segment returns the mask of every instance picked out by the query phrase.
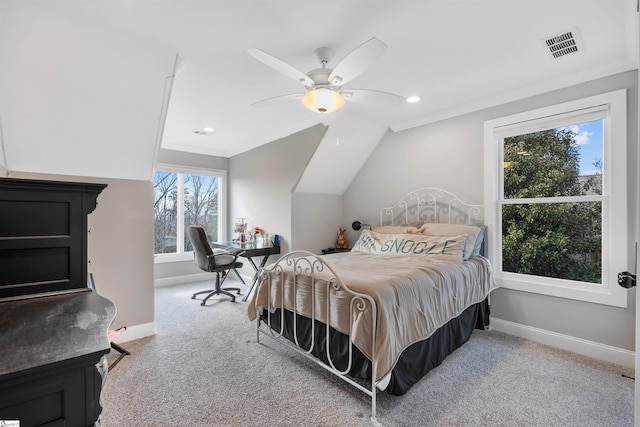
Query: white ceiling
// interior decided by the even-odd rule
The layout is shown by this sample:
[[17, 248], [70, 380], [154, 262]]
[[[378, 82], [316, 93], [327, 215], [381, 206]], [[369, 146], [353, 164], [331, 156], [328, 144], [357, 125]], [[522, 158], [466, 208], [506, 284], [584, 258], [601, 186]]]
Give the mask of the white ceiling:
[[[333, 49], [335, 60], [328, 64], [330, 68], [357, 46], [374, 36], [389, 45], [385, 53], [365, 72], [344, 87], [375, 89], [404, 96], [420, 95], [423, 101], [398, 107], [376, 107], [349, 103], [330, 119], [348, 134], [349, 117], [363, 118], [394, 131], [632, 69], [638, 68], [638, 40], [636, 0], [318, 0], [314, 1], [298, 0], [57, 0], [46, 4], [51, 16], [65, 16], [66, 25], [95, 28], [181, 58], [181, 65], [173, 83], [162, 140], [162, 148], [229, 157], [319, 123], [322, 117], [302, 107], [298, 102], [259, 108], [249, 105], [261, 99], [302, 91], [302, 85], [259, 62], [246, 52], [251, 47], [262, 49], [305, 72], [319, 66], [313, 50], [324, 45]], [[577, 27], [584, 48], [580, 52], [552, 60], [542, 40]], [[11, 12], [28, 3], [42, 8], [45, 2], [35, 0], [1, 0]], [[205, 136], [193, 133], [209, 126], [216, 130]], [[354, 120], [354, 126], [362, 126], [363, 120]]]
[[[544, 0], [540, 1], [488, 0], [403, 0], [248, 1], [244, 0], [222, 1], [85, 1], [82, 10], [76, 2], [64, 2], [80, 18], [155, 42], [177, 52], [184, 62], [174, 82], [162, 143], [162, 147], [228, 157], [318, 123], [320, 118], [297, 103], [259, 108], [249, 105], [261, 99], [302, 91], [302, 86], [259, 62], [246, 52], [249, 47], [260, 48], [305, 72], [319, 66], [313, 50], [324, 45], [334, 49], [334, 64], [363, 42], [374, 36], [387, 43], [388, 49], [370, 69], [346, 87], [376, 89], [406, 96], [417, 94], [424, 98], [421, 103], [385, 108], [348, 104], [344, 109], [370, 115], [397, 130], [461, 110], [472, 109], [635, 68], [638, 62], [636, 0]], [[542, 40], [575, 27], [579, 29], [584, 51], [574, 55], [552, 60]], [[204, 137], [193, 132], [209, 126], [216, 130]]]

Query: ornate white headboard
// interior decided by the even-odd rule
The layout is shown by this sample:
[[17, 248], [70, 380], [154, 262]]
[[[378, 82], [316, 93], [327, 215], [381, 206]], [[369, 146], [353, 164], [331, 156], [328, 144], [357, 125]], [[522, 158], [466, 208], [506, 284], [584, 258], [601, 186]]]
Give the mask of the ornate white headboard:
[[460, 198], [445, 190], [437, 188], [421, 188], [412, 191], [403, 196], [394, 206], [382, 208], [380, 212], [380, 225], [413, 225], [418, 227], [426, 222], [437, 223], [454, 223], [476, 225], [482, 225], [484, 221], [484, 206], [465, 203]]

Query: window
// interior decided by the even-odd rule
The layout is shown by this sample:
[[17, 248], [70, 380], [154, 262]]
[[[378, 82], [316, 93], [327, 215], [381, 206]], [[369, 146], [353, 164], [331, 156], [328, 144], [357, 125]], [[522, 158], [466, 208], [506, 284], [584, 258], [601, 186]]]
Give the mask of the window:
[[224, 222], [222, 217], [224, 201], [223, 173], [216, 171], [187, 170], [183, 169], [179, 172], [167, 170], [157, 171], [154, 178], [154, 251], [157, 260], [174, 260], [193, 250], [185, 229], [190, 225], [198, 225], [204, 227], [207, 236], [210, 241], [218, 241], [226, 239], [222, 234]]
[[626, 96], [623, 90], [485, 122], [485, 177], [486, 222], [489, 228], [490, 245], [489, 254], [500, 286], [519, 290], [618, 306], [626, 307], [626, 290], [617, 286], [616, 274], [627, 269], [626, 143]]

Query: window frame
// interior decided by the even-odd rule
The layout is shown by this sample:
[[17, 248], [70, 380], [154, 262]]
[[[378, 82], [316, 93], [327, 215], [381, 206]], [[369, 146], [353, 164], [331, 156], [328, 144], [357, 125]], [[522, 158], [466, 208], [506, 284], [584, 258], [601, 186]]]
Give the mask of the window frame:
[[[626, 163], [627, 133], [626, 89], [615, 91], [485, 121], [484, 125], [485, 203], [485, 223], [487, 227], [488, 257], [494, 267], [494, 274], [499, 287], [619, 307], [627, 307], [627, 292], [617, 284], [617, 272], [626, 270], [628, 258], [627, 213], [627, 167]], [[602, 284], [596, 284], [502, 271], [502, 206], [511, 203], [526, 203], [528, 199], [505, 199], [503, 191], [503, 141], [505, 137], [525, 134], [541, 130], [560, 127], [558, 123], [572, 124], [584, 122], [595, 115], [603, 120], [603, 169], [602, 196], [544, 198], [547, 202], [602, 201]], [[541, 198], [532, 200], [538, 202]]]
[[[218, 234], [223, 242], [227, 240], [227, 170], [199, 168], [158, 163], [154, 171], [154, 180], [156, 172], [163, 172], [181, 174], [212, 176], [218, 178], [218, 194], [219, 198], [218, 203]], [[178, 200], [179, 198], [177, 217], [176, 253], [168, 253], [154, 254], [154, 263], [162, 263], [186, 261], [193, 261], [193, 251], [184, 251], [184, 236], [186, 232], [184, 225], [184, 179], [178, 179], [177, 183], [178, 189]]]

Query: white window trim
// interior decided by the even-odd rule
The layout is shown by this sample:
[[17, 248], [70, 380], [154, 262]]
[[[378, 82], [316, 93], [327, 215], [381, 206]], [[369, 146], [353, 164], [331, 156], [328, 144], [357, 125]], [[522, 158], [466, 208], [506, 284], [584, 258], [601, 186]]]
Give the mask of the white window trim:
[[[496, 280], [499, 286], [522, 291], [621, 307], [627, 307], [627, 290], [617, 285], [617, 273], [627, 270], [628, 251], [627, 232], [627, 177], [626, 156], [627, 132], [626, 89], [615, 91], [487, 121], [484, 125], [485, 223], [488, 228], [488, 257], [494, 266]], [[536, 131], [536, 125], [548, 129], [545, 125], [556, 120], [566, 120], [566, 116], [590, 115], [606, 109], [605, 130], [608, 134], [604, 136], [603, 168], [605, 172], [603, 179], [603, 196], [597, 198], [603, 202], [603, 232], [602, 251], [603, 259], [602, 284], [587, 285], [579, 282], [512, 273], [502, 271], [501, 234], [498, 226], [501, 222], [498, 200], [501, 196], [502, 180], [502, 140], [507, 135], [513, 135]]]
[[[227, 171], [218, 169], [197, 168], [172, 164], [157, 163], [154, 173], [157, 171], [197, 175], [205, 175], [219, 177], [218, 188], [220, 197], [219, 201], [218, 224], [218, 234], [223, 242], [227, 240]], [[154, 262], [159, 264], [163, 263], [187, 261], [193, 261], [193, 251], [171, 254], [154, 254]], [[178, 229], [184, 229], [184, 217], [183, 212], [184, 206], [179, 203], [177, 216], [178, 224]], [[183, 187], [184, 183], [179, 181], [178, 185]]]

